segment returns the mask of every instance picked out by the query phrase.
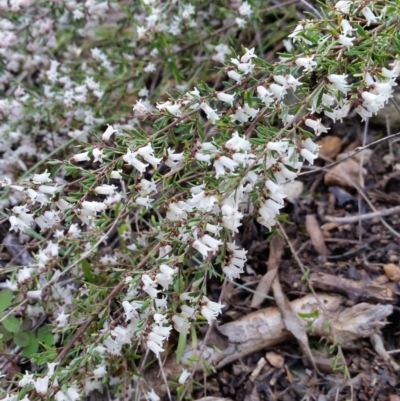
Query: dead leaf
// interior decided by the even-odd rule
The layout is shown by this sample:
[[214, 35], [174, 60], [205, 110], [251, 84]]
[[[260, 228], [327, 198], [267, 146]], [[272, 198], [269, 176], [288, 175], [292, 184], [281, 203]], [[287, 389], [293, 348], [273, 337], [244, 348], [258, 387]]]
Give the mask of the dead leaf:
[[329, 135], [322, 138], [316, 142], [320, 147], [319, 154], [328, 158], [333, 159], [339, 154], [340, 150], [341, 138], [335, 136]]
[[388, 278], [393, 281], [400, 281], [400, 267], [392, 263], [384, 265], [384, 271]]
[[[348, 159], [332, 167], [329, 172], [325, 173], [324, 180], [325, 185], [330, 186], [336, 186], [350, 188], [354, 188], [354, 183], [359, 186], [363, 186], [360, 182], [360, 164], [351, 159]], [[364, 177], [367, 173], [365, 169], [362, 169], [362, 174]]]
[[281, 355], [272, 351], [266, 353], [266, 358], [271, 365], [272, 366], [276, 368], [282, 368], [284, 365], [284, 357]]
[[323, 256], [326, 256], [330, 254], [329, 249], [325, 246], [324, 236], [321, 230], [318, 222], [315, 215], [307, 215], [305, 224], [307, 231], [310, 236], [312, 244], [318, 253]]
[[265, 300], [265, 296], [269, 293], [273, 281], [277, 274], [279, 265], [281, 260], [282, 254], [284, 247], [284, 242], [278, 237], [274, 237], [270, 243], [270, 251], [268, 263], [268, 269], [267, 273], [263, 276], [258, 284], [252, 299], [251, 306], [253, 308], [257, 307]]

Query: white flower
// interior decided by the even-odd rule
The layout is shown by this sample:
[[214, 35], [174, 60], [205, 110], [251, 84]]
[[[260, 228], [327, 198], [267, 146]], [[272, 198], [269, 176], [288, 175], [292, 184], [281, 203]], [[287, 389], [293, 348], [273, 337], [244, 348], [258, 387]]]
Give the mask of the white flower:
[[338, 38], [339, 43], [340, 43], [345, 46], [349, 49], [354, 44], [352, 43], [355, 39], [356, 38], [351, 38], [344, 35], [339, 35], [339, 40]]
[[242, 63], [246, 63], [252, 58], [257, 58], [257, 54], [256, 56], [254, 53], [255, 48], [253, 46], [253, 48], [249, 50], [250, 49], [245, 48], [246, 51], [244, 55], [242, 56], [240, 60]]
[[168, 156], [167, 160], [164, 161], [167, 166], [171, 168], [178, 166], [183, 160], [183, 153], [175, 153], [175, 151], [170, 149], [168, 149], [167, 152]]
[[172, 316], [172, 320], [174, 327], [174, 329], [178, 332], [184, 334], [188, 334], [190, 329], [190, 324], [187, 318], [182, 316], [174, 315]]
[[32, 291], [28, 291], [26, 294], [26, 295], [28, 298], [39, 299], [42, 297], [42, 290], [36, 290]]
[[210, 252], [213, 250], [205, 244], [199, 240], [198, 239], [193, 242], [192, 247], [198, 251], [202, 254], [202, 256], [206, 258], [208, 256], [208, 252]]
[[357, 29], [352, 28], [352, 27], [349, 21], [345, 19], [342, 19], [341, 24], [344, 36], [345, 35], [352, 35], [352, 32], [356, 30]]
[[301, 156], [305, 159], [312, 165], [315, 159], [318, 158], [318, 155], [316, 155], [311, 152], [307, 149], [303, 148], [300, 152]]
[[241, 220], [243, 216], [243, 214], [242, 213], [238, 211], [237, 207], [233, 207], [227, 204], [225, 204], [221, 207], [221, 211], [223, 215], [221, 225], [226, 228], [229, 229], [234, 232], [238, 232], [238, 227], [241, 226]]
[[350, 8], [352, 1], [346, 0], [344, 1], [338, 1], [335, 5], [334, 7], [339, 11], [343, 13], [344, 14], [349, 14]]
[[103, 184], [103, 185], [95, 187], [95, 189], [94, 189], [97, 194], [104, 195], [110, 195], [114, 194], [114, 193], [117, 188], [115, 185], [113, 185]]
[[241, 150], [246, 151], [251, 150], [251, 143], [247, 140], [245, 136], [241, 137], [240, 136], [236, 130], [234, 133], [233, 131], [232, 137], [231, 139], [227, 141], [225, 145], [227, 149], [231, 149], [237, 152]]
[[184, 384], [191, 375], [191, 373], [185, 369], [184, 368], [178, 380], [178, 383], [182, 385]]
[[22, 378], [19, 382], [18, 385], [19, 387], [23, 387], [29, 384], [31, 384], [35, 383], [34, 376], [34, 375], [28, 372], [25, 372]]
[[208, 121], [209, 119], [211, 123], [214, 124], [220, 119], [218, 113], [207, 104], [208, 103], [203, 102], [201, 105], [201, 107], [206, 114]]
[[257, 93], [260, 100], [264, 102], [266, 106], [267, 106], [275, 101], [273, 98], [274, 94], [273, 93], [268, 91], [265, 87], [261, 86], [258, 86], [257, 89]]
[[110, 178], [115, 179], [122, 179], [122, 177], [120, 173], [123, 171], [121, 170], [117, 170], [119, 171], [113, 170], [111, 173]]
[[375, 23], [377, 22], [377, 18], [376, 17], [369, 7], [365, 7], [361, 9], [361, 13], [363, 14], [367, 21], [367, 25], [368, 27], [371, 23]]
[[367, 110], [363, 107], [361, 105], [357, 107], [354, 110], [361, 116], [362, 120], [362, 121], [366, 121], [368, 118], [372, 117], [372, 112], [371, 112]]
[[102, 150], [98, 148], [94, 148], [92, 152], [94, 159], [94, 163], [98, 162], [101, 163], [103, 162], [103, 159], [102, 159], [104, 155]]
[[277, 142], [268, 142], [267, 147], [267, 149], [271, 150], [276, 151], [281, 155], [283, 155], [288, 150], [289, 142], [285, 140]]
[[231, 95], [223, 92], [219, 92], [217, 95], [218, 100], [219, 100], [223, 102], [228, 103], [232, 106], [233, 106], [233, 102], [235, 97], [235, 94]]
[[214, 163], [214, 167], [216, 171], [216, 178], [226, 174], [225, 168], [229, 169], [232, 173], [235, 169], [235, 168], [239, 166], [239, 164], [231, 159], [225, 156], [221, 156], [217, 159], [215, 159]]
[[316, 135], [320, 135], [322, 133], [326, 133], [331, 128], [327, 128], [322, 125], [321, 120], [322, 119], [313, 120], [308, 118], [308, 119], [305, 120], [305, 125], [313, 129]]
[[138, 205], [145, 206], [147, 210], [150, 206], [151, 208], [152, 203], [154, 200], [153, 198], [149, 198], [149, 196], [145, 197], [142, 197], [140, 196], [136, 198], [135, 201]]
[[55, 321], [55, 325], [60, 328], [64, 327], [67, 325], [68, 321], [69, 314], [65, 314], [63, 309], [63, 311], [60, 313], [59, 313]]
[[300, 57], [296, 59], [296, 65], [298, 65], [300, 67], [304, 67], [304, 72], [311, 71], [317, 66], [317, 63], [313, 60], [314, 56], [310, 56], [312, 57]]
[[158, 158], [154, 157], [154, 150], [150, 144], [147, 145], [139, 149], [137, 153], [143, 157], [145, 161], [146, 161], [151, 164], [151, 165], [156, 166], [161, 162], [161, 158]]
[[243, 76], [236, 71], [232, 70], [230, 71], [227, 72], [228, 77], [234, 80], [239, 84], [241, 84], [242, 77]]
[[270, 84], [269, 88], [278, 100], [280, 100], [285, 96], [287, 92], [285, 87], [274, 83], [273, 83], [271, 84]]
[[173, 269], [169, 267], [169, 266], [165, 264], [160, 264], [160, 269], [161, 273], [156, 274], [156, 279], [157, 283], [161, 285], [164, 289], [168, 289], [169, 285], [171, 285], [173, 281], [173, 277], [174, 277], [178, 270], [177, 268]]
[[307, 138], [307, 139], [303, 141], [303, 146], [308, 150], [313, 153], [317, 151], [318, 151], [320, 146], [314, 143], [311, 138]]
[[146, 393], [146, 397], [150, 400], [148, 401], [160, 401], [160, 397], [154, 392], [154, 389], [151, 389], [151, 391]]
[[90, 159], [88, 155], [88, 152], [85, 152], [77, 154], [70, 159], [71, 162], [78, 162], [85, 161], [89, 161]]
[[244, 2], [243, 2], [241, 6], [240, 6], [238, 10], [240, 15], [245, 16], [250, 16], [252, 14], [252, 10], [250, 4], [246, 1]]
[[144, 274], [142, 277], [142, 281], [144, 285], [143, 285], [142, 289], [152, 298], [156, 298], [158, 293], [161, 291], [157, 290], [156, 289], [157, 283], [151, 279], [152, 278], [148, 275]]
[[93, 374], [96, 379], [104, 377], [107, 373], [107, 371], [105, 365], [99, 365], [93, 370]]
[[203, 316], [205, 317], [209, 324], [211, 324], [217, 317], [221, 312], [224, 305], [222, 304], [211, 301], [205, 296], [203, 296], [202, 301], [203, 306], [202, 306], [200, 311]]
[[[36, 184], [42, 184], [50, 182], [52, 182], [52, 180], [50, 178], [50, 173], [47, 173], [47, 169], [44, 173], [40, 174], [34, 174], [30, 180], [31, 181]], [[10, 183], [11, 185], [11, 182]]]
[[181, 116], [181, 109], [180, 111], [181, 104], [177, 103], [174, 104], [169, 101], [162, 103], [157, 103], [157, 105], [156, 107], [161, 111], [166, 110], [171, 114], [178, 117]]
[[112, 134], [118, 131], [114, 129], [112, 125], [107, 124], [107, 128], [108, 127], [105, 132], [104, 132], [102, 136], [102, 140], [105, 141], [109, 140]]
[[46, 395], [48, 390], [49, 378], [46, 376], [42, 378], [37, 378], [35, 383], [34, 384], [35, 389], [37, 393], [41, 396], [45, 396]]
[[149, 349], [155, 354], [157, 355], [158, 358], [160, 352], [164, 352], [164, 349], [159, 345], [153, 341], [147, 341], [146, 344]]
[[143, 163], [136, 158], [136, 154], [137, 156], [138, 152], [131, 152], [130, 148], [129, 150], [128, 148], [126, 155], [123, 156], [123, 160], [130, 165], [131, 165], [137, 169], [140, 173], [144, 173], [146, 171], [146, 167], [149, 165]]
[[345, 94], [347, 94], [349, 87], [346, 81], [347, 75], [343, 74], [344, 75], [331, 74], [327, 76], [328, 80], [330, 81], [333, 88], [338, 90]]
[[76, 386], [72, 386], [68, 388], [66, 392], [69, 401], [77, 401], [81, 398], [77, 390]]
[[85, 201], [83, 202], [82, 203], [82, 208], [87, 210], [95, 212], [99, 212], [103, 211], [107, 209], [107, 205], [101, 202], [91, 201]]

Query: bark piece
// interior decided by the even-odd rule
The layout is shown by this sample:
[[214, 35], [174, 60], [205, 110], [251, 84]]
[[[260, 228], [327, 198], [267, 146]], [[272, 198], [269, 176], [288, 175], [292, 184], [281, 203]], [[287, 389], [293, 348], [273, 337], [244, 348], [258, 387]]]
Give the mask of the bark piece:
[[[348, 159], [332, 167], [329, 172], [325, 173], [324, 180], [325, 185], [330, 186], [337, 186], [347, 188], [354, 188], [353, 182], [354, 183], [359, 186], [363, 186], [360, 180], [360, 165], [352, 159]], [[361, 172], [364, 177], [366, 174], [366, 170], [363, 168]]]
[[323, 273], [314, 273], [310, 275], [309, 281], [312, 286], [317, 289], [329, 292], [337, 293], [343, 295], [356, 302], [363, 301], [382, 302], [395, 304], [399, 301], [399, 297], [395, 292], [394, 284], [389, 282], [386, 277], [386, 282], [382, 282], [375, 280], [368, 282], [366, 280], [358, 281]]

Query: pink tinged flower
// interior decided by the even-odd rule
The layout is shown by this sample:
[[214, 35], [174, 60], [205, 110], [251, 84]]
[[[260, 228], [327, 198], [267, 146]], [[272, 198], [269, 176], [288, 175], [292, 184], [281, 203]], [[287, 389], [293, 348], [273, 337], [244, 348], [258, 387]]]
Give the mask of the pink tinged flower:
[[148, 164], [145, 164], [138, 160], [136, 157], [138, 153], [139, 152], [131, 152], [129, 148], [127, 151], [127, 154], [123, 156], [123, 160], [128, 164], [131, 165], [137, 169], [141, 174], [145, 172], [146, 171], [146, 167], [148, 167]]
[[316, 135], [320, 135], [322, 133], [326, 133], [331, 128], [327, 128], [322, 125], [321, 120], [321, 119], [314, 120], [310, 119], [306, 119], [305, 121], [305, 125], [313, 129]]
[[318, 158], [318, 155], [316, 155], [311, 152], [307, 149], [303, 148], [300, 152], [301, 156], [305, 159], [312, 165], [315, 159]]
[[304, 72], [311, 71], [317, 66], [317, 63], [313, 60], [314, 56], [310, 56], [312, 57], [301, 57], [295, 60], [297, 66], [298, 65], [300, 67], [304, 67]]
[[364, 16], [367, 21], [367, 25], [368, 27], [371, 23], [375, 23], [377, 22], [377, 18], [374, 14], [369, 7], [363, 7], [365, 8], [361, 9], [361, 12]]
[[219, 92], [217, 95], [218, 100], [222, 101], [223, 102], [228, 103], [232, 106], [233, 106], [233, 102], [235, 98], [235, 94], [231, 95], [223, 92]]
[[341, 12], [341, 13], [345, 14], [349, 14], [350, 10], [350, 8], [352, 1], [346, 0], [344, 1], [339, 1], [335, 4], [334, 8]]
[[39, 396], [44, 396], [46, 395], [48, 390], [49, 378], [46, 376], [42, 378], [37, 378], [35, 383], [34, 384], [35, 389]]
[[227, 76], [232, 79], [238, 83], [239, 84], [241, 84], [242, 77], [243, 76], [236, 71], [233, 70], [229, 71], [228, 70]]
[[351, 38], [344, 35], [339, 35], [339, 40], [338, 38], [339, 43], [345, 46], [349, 49], [354, 44], [352, 43], [355, 39], [356, 38]]
[[181, 385], [183, 385], [191, 375], [191, 373], [185, 369], [184, 368], [178, 380], [178, 383]]
[[88, 155], [88, 152], [85, 152], [77, 154], [70, 159], [70, 162], [76, 162], [89, 161], [90, 159]]
[[109, 140], [112, 134], [118, 131], [112, 127], [114, 126], [107, 124], [107, 128], [105, 132], [104, 132], [102, 136], [102, 140], [105, 141]]

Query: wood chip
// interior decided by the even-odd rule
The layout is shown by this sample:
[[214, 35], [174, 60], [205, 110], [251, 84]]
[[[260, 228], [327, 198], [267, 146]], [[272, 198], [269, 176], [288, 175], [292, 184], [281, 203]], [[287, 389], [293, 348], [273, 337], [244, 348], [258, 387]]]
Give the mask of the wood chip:
[[318, 222], [315, 215], [307, 215], [305, 224], [308, 234], [310, 235], [311, 241], [316, 251], [322, 256], [326, 256], [330, 254], [329, 249], [325, 246], [324, 236], [321, 230]]
[[284, 357], [281, 355], [275, 352], [271, 351], [266, 353], [266, 358], [271, 365], [276, 368], [282, 368], [284, 365]]
[[384, 271], [388, 278], [393, 281], [400, 281], [400, 267], [392, 263], [384, 265]]

